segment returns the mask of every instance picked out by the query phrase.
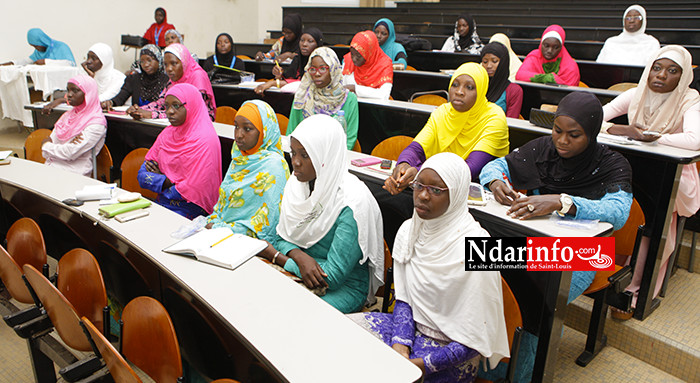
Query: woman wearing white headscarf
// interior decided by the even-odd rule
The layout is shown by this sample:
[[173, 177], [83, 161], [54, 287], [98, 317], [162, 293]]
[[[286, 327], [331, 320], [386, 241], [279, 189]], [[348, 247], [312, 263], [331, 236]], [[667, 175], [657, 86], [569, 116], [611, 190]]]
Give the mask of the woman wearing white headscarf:
[[444, 152], [430, 157], [423, 165], [413, 184], [414, 215], [402, 225], [397, 234], [393, 251], [396, 298], [394, 314], [364, 313], [349, 316], [356, 322], [424, 370], [426, 382], [470, 382], [475, 379], [479, 361], [484, 357], [492, 369], [502, 358], [510, 356], [504, 315], [500, 272], [494, 271], [465, 271], [465, 237], [487, 237], [488, 233], [474, 220], [468, 210], [467, 199], [471, 178], [468, 166], [463, 159], [454, 153]]
[[123, 73], [115, 69], [112, 49], [107, 44], [101, 43], [95, 43], [89, 50], [86, 61], [81, 64], [84, 70], [97, 82], [100, 102], [112, 99], [119, 93], [124, 82], [125, 76]]
[[637, 65], [641, 66], [646, 65], [653, 55], [660, 47], [659, 41], [651, 35], [645, 34], [647, 22], [646, 10], [641, 5], [632, 5], [625, 10], [623, 17], [623, 30], [621, 34], [608, 38], [605, 43], [596, 61], [602, 63], [626, 65]]
[[359, 179], [348, 172], [348, 165], [345, 134], [339, 122], [328, 115], [311, 115], [302, 121], [291, 135], [291, 147], [293, 174], [287, 181], [281, 203], [280, 219], [274, 235], [269, 239], [271, 244], [261, 255], [300, 277], [308, 288], [327, 287], [326, 294], [320, 298], [344, 313], [358, 311], [367, 300], [373, 301], [376, 290], [383, 282], [383, 249], [382, 220], [379, 208], [371, 193]]
[[[639, 86], [620, 95], [603, 108], [605, 122], [627, 113], [629, 125], [604, 124], [603, 128], [608, 134], [622, 135], [642, 141], [656, 141], [660, 144], [691, 150], [700, 150], [700, 95], [697, 90], [688, 88], [693, 78], [692, 67], [692, 57], [686, 49], [678, 45], [668, 45], [656, 52], [642, 74]], [[675, 246], [677, 215], [688, 217], [695, 214], [700, 208], [700, 179], [695, 163], [683, 167], [671, 222], [668, 233], [654, 296], [658, 294], [662, 285], [669, 258]], [[648, 242], [646, 237], [642, 242], [632, 282], [627, 291], [638, 291], [647, 254]], [[650, 135], [645, 132], [654, 132], [658, 135]]]

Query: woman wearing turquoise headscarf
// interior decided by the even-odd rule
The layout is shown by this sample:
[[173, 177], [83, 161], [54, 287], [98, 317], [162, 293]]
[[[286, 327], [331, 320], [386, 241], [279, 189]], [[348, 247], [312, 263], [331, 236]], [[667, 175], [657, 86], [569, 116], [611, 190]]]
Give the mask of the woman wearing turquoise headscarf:
[[380, 46], [384, 53], [392, 59], [393, 64], [401, 64], [403, 69], [405, 69], [407, 65], [407, 56], [404, 47], [399, 43], [395, 42], [396, 37], [393, 22], [387, 18], [382, 18], [376, 22], [373, 29], [377, 37]]
[[275, 111], [263, 100], [252, 100], [244, 103], [236, 114], [235, 121], [235, 141], [231, 154], [232, 160], [229, 168], [219, 189], [219, 197], [212, 214], [208, 216], [208, 228], [212, 228], [228, 226], [235, 232], [262, 239], [274, 234], [280, 216], [280, 205], [284, 188], [289, 175], [289, 170], [281, 148], [281, 136]]
[[[76, 65], [73, 54], [68, 45], [60, 41], [51, 39], [48, 35], [38, 28], [31, 28], [27, 34], [27, 42], [36, 49], [28, 59], [18, 60], [4, 63], [0, 65], [25, 65], [30, 64], [45, 65], [47, 59], [59, 61], [63, 61], [67, 64], [74, 66]], [[57, 64], [65, 64], [63, 63], [54, 63]]]

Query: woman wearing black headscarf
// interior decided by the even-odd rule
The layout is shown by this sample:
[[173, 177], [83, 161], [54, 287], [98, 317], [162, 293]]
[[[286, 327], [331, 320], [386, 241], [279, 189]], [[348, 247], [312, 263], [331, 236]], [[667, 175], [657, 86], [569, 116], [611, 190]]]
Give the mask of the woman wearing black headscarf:
[[455, 23], [454, 33], [453, 36], [447, 38], [441, 50], [444, 52], [462, 52], [476, 55], [480, 54], [483, 44], [478, 36], [476, 24], [473, 18], [468, 14], [461, 14]]
[[160, 50], [156, 45], [148, 44], [143, 47], [140, 52], [139, 65], [140, 71], [127, 76], [118, 94], [110, 100], [103, 101], [101, 105], [103, 109], [108, 110], [115, 106], [122, 106], [130, 98], [133, 105], [142, 106], [154, 101], [158, 100], [159, 96], [169, 81], [169, 77], [165, 74], [162, 55]]
[[481, 63], [488, 73], [489, 79], [489, 86], [486, 96], [489, 101], [494, 103], [501, 107], [508, 117], [515, 118], [519, 117], [522, 105], [523, 91], [519, 85], [509, 81], [509, 72], [510, 62], [509, 53], [505, 45], [498, 42], [493, 42], [488, 44], [482, 49], [481, 56]]
[[205, 62], [202, 65], [203, 69], [208, 72], [212, 71], [216, 65], [239, 70], [245, 70], [245, 65], [243, 61], [236, 58], [236, 52], [233, 39], [228, 33], [222, 33], [217, 36], [215, 48], [215, 54], [207, 58]]
[[267, 54], [260, 51], [256, 53], [255, 61], [260, 61], [265, 59], [269, 59], [277, 61], [284, 61], [289, 58], [293, 57], [299, 53], [299, 44], [302, 32], [303, 26], [301, 15], [295, 13], [285, 16], [283, 20], [282, 31], [283, 36], [278, 39]]
[[[540, 137], [531, 141], [502, 158], [498, 158], [484, 166], [480, 175], [480, 182], [492, 191], [495, 199], [501, 204], [510, 206], [508, 212], [513, 218], [526, 219], [555, 213], [575, 219], [598, 220], [611, 223], [614, 230], [620, 229], [627, 220], [632, 202], [631, 167], [622, 155], [597, 142], [597, 138], [603, 118], [602, 106], [595, 96], [586, 92], [573, 92], [562, 99], [558, 107], [551, 136]], [[537, 337], [526, 333], [522, 340], [515, 381], [530, 381], [537, 343]], [[573, 272], [568, 302], [579, 296], [592, 282], [595, 271]], [[480, 376], [495, 380], [500, 372], [505, 372], [505, 368], [499, 365], [494, 375], [484, 375], [480, 372]], [[512, 189], [528, 190], [528, 196], [517, 195]]]
[[297, 82], [301, 79], [305, 72], [305, 68], [309, 60], [311, 53], [318, 47], [323, 46], [323, 34], [318, 28], [312, 27], [306, 29], [301, 36], [299, 44], [300, 48], [300, 54], [296, 55], [288, 67], [284, 70], [279, 66], [273, 67], [273, 74], [276, 80], [271, 80], [256, 87], [255, 92], [260, 94], [274, 85], [281, 87], [289, 83]]

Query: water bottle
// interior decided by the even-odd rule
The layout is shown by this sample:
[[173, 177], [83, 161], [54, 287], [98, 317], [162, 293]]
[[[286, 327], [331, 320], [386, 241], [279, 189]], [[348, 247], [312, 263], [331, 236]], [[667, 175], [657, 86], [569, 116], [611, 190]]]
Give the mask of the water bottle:
[[335, 116], [334, 114], [334, 118], [340, 123], [343, 128], [344, 131], [347, 135], [347, 123], [345, 117], [345, 113], [343, 110], [339, 110]]

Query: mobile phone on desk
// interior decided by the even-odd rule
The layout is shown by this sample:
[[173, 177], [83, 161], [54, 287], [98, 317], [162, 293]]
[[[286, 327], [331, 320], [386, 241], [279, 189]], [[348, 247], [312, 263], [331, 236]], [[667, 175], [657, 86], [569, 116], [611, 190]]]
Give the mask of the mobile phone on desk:
[[659, 137], [661, 136], [661, 133], [654, 131], [653, 131], [646, 130], [641, 133], [646, 136]]
[[391, 169], [392, 165], [392, 160], [386, 159], [381, 161], [380, 166], [381, 169]]
[[122, 223], [130, 221], [139, 218], [145, 217], [149, 215], [150, 214], [148, 210], [142, 209], [137, 209], [139, 210], [135, 210], [128, 212], [116, 215], [115, 218], [118, 222]]
[[365, 157], [367, 158], [355, 159], [351, 161], [352, 166], [363, 167], [368, 166], [380, 163], [382, 162], [382, 159], [374, 157]]
[[485, 195], [483, 187], [477, 183], [470, 183], [467, 203], [468, 205], [485, 206], [487, 202], [484, 195]]

